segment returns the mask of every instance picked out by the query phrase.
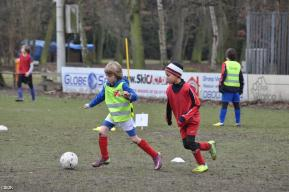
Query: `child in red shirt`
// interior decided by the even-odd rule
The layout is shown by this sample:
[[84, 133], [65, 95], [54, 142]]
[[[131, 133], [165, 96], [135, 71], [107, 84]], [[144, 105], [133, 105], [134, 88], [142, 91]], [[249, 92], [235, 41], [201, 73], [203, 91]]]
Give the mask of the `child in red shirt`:
[[30, 54], [30, 50], [29, 46], [25, 45], [21, 48], [21, 52], [19, 60], [19, 67], [18, 72], [17, 85], [18, 91], [17, 89], [18, 96], [16, 100], [16, 101], [21, 102], [24, 100], [23, 98], [22, 83], [28, 84], [28, 85], [30, 89], [30, 93], [33, 101], [35, 100], [35, 91], [33, 85], [32, 77], [33, 65], [32, 60]]
[[168, 126], [172, 124], [172, 111], [174, 115], [178, 125], [183, 143], [184, 148], [192, 151], [198, 165], [195, 169], [192, 170], [193, 173], [202, 173], [208, 170], [208, 167], [200, 151], [209, 151], [213, 160], [217, 159], [216, 158], [216, 150], [215, 141], [203, 142], [196, 142], [195, 139], [199, 128], [200, 122], [200, 112], [199, 114], [200, 101], [196, 93], [193, 88], [190, 84], [185, 82], [181, 77], [183, 72], [183, 66], [175, 62], [168, 64], [165, 71], [169, 85], [166, 92], [167, 96], [167, 109], [166, 114]]

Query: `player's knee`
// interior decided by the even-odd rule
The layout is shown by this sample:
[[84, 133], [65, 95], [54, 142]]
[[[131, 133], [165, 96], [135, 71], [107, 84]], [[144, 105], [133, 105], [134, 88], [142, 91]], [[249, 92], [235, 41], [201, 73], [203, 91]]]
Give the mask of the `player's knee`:
[[130, 138], [133, 143], [137, 144], [141, 142], [141, 138], [140, 138], [136, 135], [132, 137], [130, 137]]
[[101, 129], [99, 131], [99, 136], [104, 137], [108, 136], [107, 135], [107, 131], [108, 132], [105, 128], [101, 127]]
[[138, 141], [135, 139], [131, 139], [131, 140], [134, 144], [138, 144]]
[[190, 150], [191, 150], [189, 144], [188, 146], [187, 142], [183, 142], [183, 145], [185, 149]]
[[185, 149], [194, 151], [199, 148], [199, 144], [196, 142], [192, 140], [186, 139], [184, 140], [183, 141], [183, 145]]
[[233, 102], [234, 108], [235, 109], [240, 109], [240, 105], [239, 102]]
[[227, 102], [222, 102], [222, 109], [227, 109], [229, 103]]
[[193, 141], [194, 142], [190, 142], [189, 140], [188, 145], [192, 151], [194, 151], [198, 149], [199, 148], [199, 144], [198, 143]]
[[100, 131], [99, 133], [99, 137], [106, 137], [108, 136]]

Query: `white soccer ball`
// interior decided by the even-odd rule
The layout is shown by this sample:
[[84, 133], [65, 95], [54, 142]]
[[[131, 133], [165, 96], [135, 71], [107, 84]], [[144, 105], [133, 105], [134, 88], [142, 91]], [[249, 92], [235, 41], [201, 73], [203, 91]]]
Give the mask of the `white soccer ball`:
[[78, 162], [78, 158], [76, 154], [72, 152], [66, 152], [62, 154], [60, 158], [60, 162], [61, 166], [65, 169], [73, 169], [77, 166]]

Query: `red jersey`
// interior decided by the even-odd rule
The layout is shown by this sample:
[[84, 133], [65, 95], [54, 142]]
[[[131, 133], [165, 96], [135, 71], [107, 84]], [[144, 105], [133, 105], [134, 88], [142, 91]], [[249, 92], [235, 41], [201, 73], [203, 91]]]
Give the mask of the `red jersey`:
[[[172, 110], [177, 122], [180, 116], [183, 115], [187, 121], [188, 126], [190, 126], [190, 124], [196, 124], [196, 122], [200, 122], [200, 112], [199, 114], [200, 101], [192, 86], [185, 82], [183, 82], [179, 85], [169, 85], [166, 92], [167, 93], [168, 105], [168, 110]], [[173, 86], [179, 86], [179, 90], [174, 90]], [[168, 117], [168, 113], [167, 111], [167, 115]], [[170, 118], [169, 116], [168, 119]]]
[[31, 59], [30, 54], [27, 54], [25, 57], [22, 53], [20, 56], [19, 72], [19, 74], [24, 74], [29, 71], [31, 62]]

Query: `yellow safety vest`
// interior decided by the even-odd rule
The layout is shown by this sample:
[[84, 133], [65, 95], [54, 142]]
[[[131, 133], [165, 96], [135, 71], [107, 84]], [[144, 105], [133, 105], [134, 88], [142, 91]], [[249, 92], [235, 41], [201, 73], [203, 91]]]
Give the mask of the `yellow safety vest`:
[[225, 63], [226, 65], [227, 75], [225, 80], [224, 83], [225, 86], [236, 87], [240, 87], [239, 74], [241, 70], [241, 66], [238, 62], [234, 61], [226, 61]]
[[105, 86], [105, 102], [107, 106], [111, 117], [114, 122], [121, 122], [128, 121], [131, 117], [131, 105], [130, 101], [123, 97], [123, 92], [122, 85], [123, 87], [123, 82], [122, 82], [116, 87]]

